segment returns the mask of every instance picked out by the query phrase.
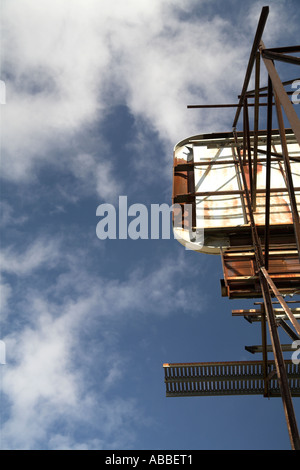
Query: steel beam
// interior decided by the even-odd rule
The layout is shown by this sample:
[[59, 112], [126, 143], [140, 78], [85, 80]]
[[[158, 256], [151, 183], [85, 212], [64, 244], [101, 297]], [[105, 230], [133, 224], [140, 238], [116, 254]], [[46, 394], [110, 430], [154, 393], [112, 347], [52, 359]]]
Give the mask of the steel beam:
[[266, 271], [264, 269], [264, 260], [260, 241], [255, 224], [249, 192], [241, 158], [240, 153], [238, 148], [238, 154], [241, 174], [242, 176], [247, 204], [250, 220], [252, 238], [256, 261], [259, 270], [258, 275], [265, 308], [266, 315], [273, 351], [277, 374], [280, 386], [282, 400], [288, 429], [291, 445], [293, 450], [300, 450], [300, 438], [298, 429], [286, 370], [275, 318], [269, 286], [265, 275]]
[[[284, 156], [280, 153], [274, 152], [270, 152], [271, 156], [275, 157], [276, 160], [273, 159], [273, 161], [279, 161], [284, 159]], [[289, 160], [292, 161], [296, 162], [300, 162], [300, 157], [290, 157], [289, 155]], [[258, 149], [258, 153], [260, 153], [266, 155], [267, 153], [266, 151], [262, 149]], [[254, 150], [254, 147], [251, 149]]]
[[282, 53], [299, 53], [300, 51], [300, 45], [295, 45], [293, 46], [286, 46], [282, 47], [268, 48], [268, 51]]
[[[251, 354], [262, 353], [263, 351], [263, 346], [261, 345], [253, 345], [251, 346], [245, 346], [245, 350], [251, 353]], [[294, 349], [291, 344], [283, 344], [281, 345], [282, 351], [288, 352], [289, 351], [293, 351]], [[268, 352], [272, 352], [272, 347], [271, 345], [267, 345], [267, 350]]]
[[260, 73], [260, 56], [259, 52], [256, 52], [255, 67], [255, 99], [254, 106], [255, 104], [254, 115], [254, 152], [253, 156], [254, 160], [253, 165], [253, 184], [251, 197], [253, 210], [255, 213], [256, 209], [256, 198], [257, 180], [258, 146], [258, 141], [259, 119], [259, 95]]
[[282, 400], [288, 429], [291, 445], [293, 450], [300, 450], [300, 439], [293, 404], [284, 361], [276, 323], [270, 293], [267, 282], [261, 271], [260, 274], [260, 280], [261, 286], [269, 329], [269, 330], [276, 367], [277, 374], [280, 386]]
[[[235, 104], [231, 103], [225, 104], [203, 104], [187, 105], [187, 109], [192, 109], [197, 108], [201, 109], [202, 107], [203, 109], [210, 108], [235, 108], [240, 107], [238, 106], [244, 107], [244, 104]], [[259, 105], [257, 106], [267, 106], [267, 103], [263, 102], [261, 102], [257, 104]], [[248, 106], [253, 107], [255, 106], [255, 103], [248, 103]]]
[[262, 348], [263, 365], [264, 385], [264, 395], [265, 397], [269, 395], [269, 381], [267, 380], [268, 370], [268, 353], [267, 338], [266, 317], [264, 304], [262, 305], [261, 306], [261, 326]]
[[268, 95], [267, 130], [267, 152], [266, 175], [266, 186], [265, 209], [265, 245], [264, 264], [266, 269], [268, 269], [269, 257], [269, 239], [270, 217], [270, 203], [271, 169], [271, 154], [272, 132], [272, 99], [273, 95], [272, 82], [270, 78], [268, 80]]
[[[300, 77], [292, 79], [282, 82], [283, 87], [284, 86], [289, 85], [298, 80], [300, 80]], [[266, 94], [261, 94], [262, 91], [267, 91], [268, 87], [266, 86], [264, 87], [260, 87], [258, 91], [259, 91], [259, 96], [262, 97], [262, 96], [266, 97], [268, 95]], [[248, 98], [252, 98], [255, 97], [251, 95], [255, 95], [256, 89], [252, 90], [250, 90], [246, 93]], [[288, 95], [288, 93], [292, 94], [294, 92], [286, 92]]]
[[263, 59], [269, 75], [272, 81], [272, 84], [279, 101], [283, 108], [291, 126], [294, 132], [296, 138], [300, 146], [300, 121], [294, 108], [286, 92], [278, 74], [273, 63], [271, 59], [266, 59], [263, 55], [265, 48], [263, 41], [260, 41], [260, 50], [262, 54]]
[[300, 58], [288, 55], [281, 53], [276, 52], [266, 49], [265, 48], [262, 52], [262, 56], [267, 59], [274, 60], [282, 61], [283, 62], [298, 65], [300, 65]]
[[245, 77], [240, 99], [237, 111], [232, 126], [234, 130], [237, 124], [244, 99], [249, 83], [251, 77], [252, 71], [254, 64], [257, 50], [258, 50], [261, 40], [265, 26], [269, 13], [269, 7], [265, 5], [262, 9], [255, 36], [252, 48], [250, 55]]
[[289, 196], [293, 220], [294, 230], [298, 251], [299, 259], [300, 261], [300, 224], [296, 198], [295, 196], [295, 192], [290, 164], [290, 161], [286, 139], [283, 118], [280, 105], [280, 102], [276, 91], [274, 94], [275, 98], [277, 115], [278, 122], [281, 139], [282, 152], [284, 159], [283, 158], [284, 163], [286, 180]]
[[[187, 108], [237, 108], [232, 127], [234, 142], [232, 147], [233, 161], [237, 166], [237, 173], [244, 183], [235, 191], [218, 191], [218, 195], [232, 194], [241, 195], [247, 209], [250, 225], [254, 255], [256, 263], [255, 276], [259, 282], [258, 292], [263, 298], [260, 311], [249, 311], [249, 317], [261, 320], [262, 340], [262, 346], [251, 351], [263, 353], [263, 363], [264, 395], [268, 396], [270, 389], [270, 380], [277, 374], [278, 381], [291, 443], [293, 449], [300, 450], [300, 439], [294, 411], [286, 366], [283, 356], [283, 351], [290, 347], [280, 343], [278, 332], [278, 324], [293, 338], [298, 338], [300, 334], [300, 326], [295, 317], [272, 280], [268, 273], [270, 236], [270, 196], [273, 191], [280, 192], [288, 192], [290, 198], [298, 253], [300, 260], [300, 224], [295, 195], [295, 191], [300, 189], [293, 186], [290, 162], [292, 158], [288, 155], [286, 135], [281, 110], [282, 106], [289, 121], [296, 141], [300, 144], [300, 122], [289, 97], [292, 92], [286, 92], [283, 86], [293, 81], [282, 83], [273, 64], [273, 60], [278, 60], [294, 64], [300, 64], [300, 59], [287, 54], [300, 51], [300, 46], [281, 48], [266, 49], [262, 39], [263, 32], [269, 12], [269, 7], [263, 7], [261, 13], [252, 47], [242, 90], [238, 104], [191, 105]], [[266, 166], [266, 190], [257, 190], [257, 167], [259, 148], [259, 112], [260, 106], [268, 106]], [[256, 193], [262, 193], [266, 194], [265, 213], [264, 255], [258, 230], [255, 223], [254, 212], [256, 208]], [[272, 155], [278, 160], [283, 159], [285, 170], [286, 188], [271, 188], [271, 169]], [[275, 103], [279, 125], [282, 150], [282, 155], [271, 151], [272, 143], [272, 108]], [[260, 65], [260, 58], [262, 58], [268, 71], [268, 103], [261, 103], [260, 98], [264, 89], [259, 87]], [[184, 202], [195, 201], [196, 196], [205, 196], [215, 195], [216, 191], [197, 192], [190, 184], [187, 194], [179, 194], [174, 202]], [[255, 90], [251, 92], [247, 91], [254, 65], [256, 63]], [[248, 106], [254, 106], [254, 130], [252, 134], [249, 125]], [[274, 355], [276, 370], [268, 370], [268, 360], [267, 353], [272, 350]], [[274, 310], [271, 295], [275, 294], [282, 307], [283, 315]], [[243, 132], [237, 133], [236, 127], [242, 108], [244, 113], [243, 126]], [[194, 382], [194, 377], [185, 377], [179, 378], [179, 382], [186, 383]], [[266, 323], [268, 327], [272, 346], [267, 346], [266, 331]], [[291, 328], [283, 321], [286, 317], [290, 320], [297, 333], [292, 332]], [[166, 382], [178, 382], [178, 377], [167, 376]], [[185, 385], [178, 392], [180, 396], [187, 396]], [[246, 162], [249, 169], [249, 181], [247, 181], [245, 170]], [[190, 143], [197, 145], [197, 138], [202, 136], [195, 136], [194, 140], [190, 138]], [[181, 366], [189, 368], [189, 364], [176, 365], [166, 364], [165, 366]], [[196, 389], [188, 389], [191, 395], [197, 395]], [[250, 136], [254, 135], [254, 147], [251, 147]], [[255, 98], [255, 103], [248, 103], [247, 98]], [[254, 149], [253, 169], [251, 153]], [[243, 145], [243, 157], [239, 147]], [[228, 164], [229, 160], [217, 163]], [[217, 146], [216, 142], [212, 140], [212, 146]], [[219, 374], [216, 380], [222, 380]], [[202, 377], [195, 381], [202, 382]], [[202, 162], [198, 165], [211, 163]], [[177, 169], [184, 167], [179, 165]], [[273, 94], [275, 99], [273, 103]]]
[[300, 338], [292, 329], [286, 322], [285, 320], [281, 318], [281, 319], [278, 320], [278, 323], [287, 334], [291, 337], [293, 341], [298, 341]]
[[[251, 317], [255, 320], [256, 319], [260, 321], [262, 316], [262, 311], [259, 309], [235, 309], [233, 310], [232, 311], [232, 316], [244, 316]], [[284, 310], [285, 309], [279, 309], [275, 308], [274, 311], [275, 317], [276, 315], [276, 320], [280, 320], [282, 318], [288, 318]], [[292, 312], [295, 318], [299, 318], [300, 320], [300, 309], [295, 307], [292, 311]], [[263, 303], [261, 302], [254, 302], [255, 305], [260, 304], [263, 308]], [[279, 302], [273, 302], [272, 301], [273, 305], [277, 303], [279, 304]], [[285, 303], [289, 303], [291, 302], [287, 302]]]
[[282, 296], [276, 287], [274, 283], [265, 268], [265, 267], [261, 266], [261, 271], [277, 299], [293, 325], [299, 336], [300, 334], [300, 325], [296, 319]]

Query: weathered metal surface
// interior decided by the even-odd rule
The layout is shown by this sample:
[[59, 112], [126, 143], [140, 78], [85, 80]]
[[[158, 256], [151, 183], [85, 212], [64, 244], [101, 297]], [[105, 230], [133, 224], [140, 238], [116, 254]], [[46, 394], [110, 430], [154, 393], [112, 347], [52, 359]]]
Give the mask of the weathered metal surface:
[[[243, 151], [243, 140], [239, 135], [237, 143], [231, 138], [224, 134], [224, 139], [219, 135], [193, 136], [177, 144], [174, 150], [173, 203], [180, 204], [183, 209], [187, 203], [193, 205], [193, 217], [188, 223], [185, 219], [185, 231], [180, 227], [174, 227], [174, 231], [178, 240], [184, 245], [190, 242], [190, 230], [199, 231], [204, 229], [204, 244], [192, 243], [192, 249], [200, 252], [216, 254], [220, 253], [220, 248], [230, 246], [229, 235], [233, 230], [237, 231], [249, 228], [249, 212], [246, 208], [244, 190], [239, 179], [239, 174], [233, 153], [236, 145]], [[272, 133], [272, 143], [273, 151], [271, 157], [269, 202], [270, 206], [270, 214], [268, 218], [270, 229], [274, 226], [288, 226], [293, 227], [293, 219], [290, 204], [290, 200], [281, 157], [280, 135]], [[267, 165], [265, 157], [257, 159], [255, 170], [256, 204], [256, 209], [254, 213], [254, 221], [257, 226], [264, 226], [266, 221], [266, 177]], [[292, 134], [287, 134], [287, 142], [290, 159], [290, 164], [295, 192], [296, 205], [300, 208], [300, 146], [295, 140]], [[260, 134], [258, 138], [258, 155], [264, 155], [267, 151], [267, 135]], [[248, 187], [250, 187], [249, 169], [247, 164], [243, 166]], [[249, 144], [253, 143], [254, 135], [249, 135]]]
[[[262, 297], [259, 278], [259, 268], [255, 257], [254, 250], [250, 249], [237, 251], [228, 249], [222, 253], [222, 262], [224, 278], [224, 283], [222, 291], [222, 295], [231, 298], [245, 298]], [[296, 249], [282, 249], [278, 248], [269, 250], [269, 268], [268, 273], [271, 280], [275, 282], [278, 290], [281, 294], [295, 294], [300, 293], [300, 266], [298, 257], [298, 253]]]
[[[261, 38], [269, 11], [268, 7], [263, 7], [256, 32], [238, 105], [197, 105], [188, 107], [213, 107], [224, 108], [237, 107], [231, 133], [193, 136], [180, 142], [174, 149], [173, 203], [178, 203], [182, 219], [174, 218], [174, 232], [178, 240], [191, 250], [207, 253], [221, 253], [224, 277], [221, 281], [222, 295], [231, 298], [264, 298], [259, 311], [236, 311], [250, 321], [260, 320], [262, 330], [262, 346], [258, 348], [264, 357], [260, 365], [236, 367], [236, 363], [222, 367], [222, 363], [198, 364], [165, 364], [167, 396], [182, 396], [261, 393], [265, 396], [281, 396], [288, 428], [292, 449], [300, 450], [300, 438], [291, 396], [300, 396], [300, 383], [299, 364], [294, 378], [289, 365], [283, 358], [283, 350], [277, 330], [280, 325], [293, 340], [299, 339], [300, 327], [298, 321], [299, 311], [290, 308], [283, 294], [300, 294], [300, 224], [299, 217], [300, 195], [300, 121], [284, 86], [293, 83], [293, 79], [282, 83], [273, 62], [277, 60], [300, 65], [300, 59], [286, 54], [300, 51], [300, 46], [266, 49]], [[259, 106], [267, 106], [267, 131], [259, 131]], [[260, 57], [268, 71], [268, 87], [260, 88]], [[256, 67], [255, 91], [247, 91], [254, 63]], [[254, 132], [250, 131], [248, 107], [254, 105]], [[272, 111], [275, 103], [279, 130], [272, 131]], [[237, 132], [236, 127], [242, 108], [243, 112], [243, 132]], [[272, 298], [275, 294], [282, 308], [279, 314], [274, 308]], [[284, 128], [282, 107], [291, 126], [290, 131]], [[188, 205], [192, 207], [192, 215], [187, 222], [184, 218]], [[272, 350], [275, 360], [271, 367], [266, 355]], [[267, 345], [266, 325], [268, 325], [272, 348]], [[267, 103], [259, 102], [262, 96], [267, 96]], [[286, 318], [290, 321], [296, 332], [286, 323]], [[275, 387], [272, 381], [276, 375], [278, 379]], [[254, 104], [247, 101], [255, 98]]]

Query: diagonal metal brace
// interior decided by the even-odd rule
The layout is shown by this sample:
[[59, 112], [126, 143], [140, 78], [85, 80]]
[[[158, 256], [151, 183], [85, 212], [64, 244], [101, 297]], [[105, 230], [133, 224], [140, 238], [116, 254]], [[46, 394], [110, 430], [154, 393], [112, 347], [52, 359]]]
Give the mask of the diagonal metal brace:
[[293, 325], [299, 336], [300, 334], [300, 326], [298, 322], [294, 316], [292, 312], [285, 301], [273, 282], [265, 268], [266, 267], [261, 267], [260, 269], [276, 297]]

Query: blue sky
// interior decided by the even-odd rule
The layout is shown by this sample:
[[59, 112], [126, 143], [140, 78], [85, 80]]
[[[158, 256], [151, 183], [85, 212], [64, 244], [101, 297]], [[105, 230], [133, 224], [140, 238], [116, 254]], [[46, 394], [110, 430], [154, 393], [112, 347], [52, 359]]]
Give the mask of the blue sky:
[[[196, 133], [231, 131], [234, 110], [187, 110], [187, 104], [236, 102], [241, 89], [258, 19], [264, 2], [148, 0], [109, 1], [103, 0], [43, 0], [1, 0], [2, 28], [1, 78], [6, 84], [6, 103], [1, 108], [1, 336], [6, 346], [6, 364], [1, 366], [1, 449], [289, 449], [290, 445], [281, 400], [251, 397], [166, 398], [162, 363], [167, 362], [198, 362], [254, 359], [244, 349], [245, 345], [260, 344], [260, 328], [230, 314], [232, 309], [252, 305], [222, 298], [219, 285], [222, 274], [220, 257], [187, 252], [175, 239], [99, 240], [96, 235], [96, 207], [107, 202], [118, 208], [119, 195], [127, 196], [129, 204], [171, 204], [173, 147], [180, 140]], [[265, 45], [272, 47], [299, 43], [296, 1], [272, 1], [264, 38]], [[300, 414], [299, 403], [294, 400], [296, 414]]]

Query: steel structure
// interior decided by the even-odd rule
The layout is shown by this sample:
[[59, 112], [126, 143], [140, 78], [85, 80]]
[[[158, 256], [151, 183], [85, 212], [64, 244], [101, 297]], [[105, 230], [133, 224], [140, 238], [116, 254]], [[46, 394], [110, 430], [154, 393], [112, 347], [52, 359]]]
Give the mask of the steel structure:
[[[222, 395], [244, 395], [265, 394], [265, 365], [263, 361], [241, 361], [237, 362], [197, 363], [164, 364], [166, 389], [166, 393], [167, 397], [179, 397]], [[286, 361], [288, 379], [292, 396], [300, 397], [300, 364], [295, 364], [291, 361]], [[269, 376], [268, 395], [270, 397], [280, 396], [280, 390], [274, 362], [269, 361], [267, 365], [267, 371]]]
[[[269, 7], [263, 7], [258, 24], [238, 104], [204, 105], [190, 105], [188, 108], [237, 107], [232, 127], [232, 132], [192, 137], [181, 143], [188, 153], [185, 158], [181, 158], [180, 147], [175, 148], [174, 156], [173, 202], [183, 206], [191, 204], [193, 213], [189, 227], [173, 227], [183, 232], [186, 228], [191, 242], [197, 231], [197, 205], [205, 199], [206, 219], [210, 219], [210, 208], [207, 198], [214, 195], [240, 198], [242, 215], [237, 213], [235, 217], [244, 217], [245, 223], [236, 228], [208, 227], [205, 233], [204, 248], [195, 251], [220, 252], [224, 277], [221, 281], [221, 294], [230, 298], [261, 298], [258, 309], [232, 310], [232, 316], [243, 315], [249, 322], [260, 321], [263, 345], [245, 347], [251, 354], [262, 353], [262, 361], [219, 363], [164, 364], [166, 389], [167, 396], [189, 396], [243, 394], [262, 394], [267, 397], [281, 395], [292, 449], [300, 450], [300, 438], [293, 405], [292, 396], [300, 396], [300, 366], [284, 359], [283, 352], [292, 349], [291, 344], [281, 345], [277, 326], [282, 327], [292, 341], [300, 339], [300, 309], [296, 307], [298, 300], [287, 301], [285, 296], [291, 294], [296, 295], [300, 293], [300, 226], [298, 208], [300, 201], [300, 188], [294, 184], [293, 165], [300, 166], [300, 121], [285, 86], [298, 79], [281, 82], [274, 63], [279, 61], [300, 66], [300, 58], [292, 54], [300, 53], [300, 46], [267, 48], [261, 40], [269, 12]], [[233, 189], [203, 190], [200, 183], [195, 184], [195, 171], [202, 166], [221, 165], [231, 165], [235, 172], [236, 180]], [[272, 208], [274, 209], [274, 193], [288, 196], [289, 218], [285, 223], [272, 221]], [[197, 144], [221, 149], [226, 147], [231, 149], [231, 158], [227, 152], [219, 161], [220, 152], [211, 160], [195, 161], [194, 156]], [[273, 188], [271, 182], [271, 176], [275, 163], [281, 172], [285, 187]], [[267, 110], [267, 129], [262, 132], [259, 128], [260, 106], [265, 106]], [[267, 88], [260, 85], [261, 61], [265, 66], [268, 78]], [[258, 167], [264, 161], [264, 189], [258, 186]], [[250, 131], [249, 106], [254, 107], [254, 129]], [[273, 129], [273, 106], [277, 111], [278, 130]], [[248, 90], [249, 84], [255, 68], [255, 90]], [[236, 129], [242, 112], [243, 118], [243, 132]], [[290, 144], [295, 144], [299, 151], [292, 154]], [[273, 362], [268, 359], [268, 351], [274, 354]], [[222, 235], [218, 243], [214, 237], [217, 232]], [[267, 326], [272, 344], [267, 344]], [[284, 124], [284, 114], [289, 123], [288, 130]], [[267, 102], [261, 103], [262, 96], [267, 97]], [[211, 247], [206, 240], [214, 238]]]

